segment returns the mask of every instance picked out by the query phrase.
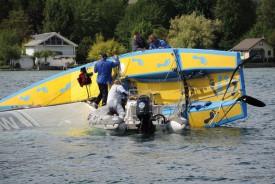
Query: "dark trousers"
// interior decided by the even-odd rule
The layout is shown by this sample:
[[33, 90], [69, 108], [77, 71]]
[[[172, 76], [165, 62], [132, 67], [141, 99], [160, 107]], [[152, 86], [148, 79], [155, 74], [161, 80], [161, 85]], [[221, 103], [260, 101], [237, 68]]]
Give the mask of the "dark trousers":
[[96, 104], [99, 104], [102, 98], [102, 106], [106, 105], [107, 101], [108, 93], [108, 85], [106, 84], [98, 84], [99, 90], [100, 92], [96, 100], [95, 101]]

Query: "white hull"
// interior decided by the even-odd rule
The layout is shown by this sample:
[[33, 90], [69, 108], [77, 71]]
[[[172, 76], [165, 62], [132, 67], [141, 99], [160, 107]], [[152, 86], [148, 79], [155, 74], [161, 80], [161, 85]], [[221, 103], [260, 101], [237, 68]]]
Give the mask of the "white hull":
[[[77, 126], [86, 126], [90, 124], [91, 127], [103, 130], [105, 130], [109, 133], [117, 133], [121, 134], [128, 133], [138, 133], [140, 121], [136, 117], [131, 110], [132, 107], [131, 104], [128, 108], [130, 109], [127, 114], [126, 121], [121, 120], [116, 116], [106, 115], [107, 106], [101, 108], [101, 112], [95, 109], [87, 103], [83, 102], [77, 102], [75, 103], [66, 104], [44, 107], [34, 108], [3, 111], [0, 112], [0, 131], [29, 128], [36, 127], [44, 127], [49, 126], [53, 127], [70, 126], [70, 127]], [[152, 122], [158, 132], [180, 132], [186, 129], [186, 122], [169, 121], [165, 123], [160, 119]], [[93, 116], [92, 119], [88, 120], [89, 114], [97, 114], [97, 117]], [[160, 109], [156, 109], [156, 113], [158, 113]]]
[[74, 103], [59, 105], [43, 107], [35, 108], [24, 109], [5, 111], [0, 112], [0, 131], [25, 128], [32, 127], [55, 126], [75, 126], [73, 125], [82, 126], [87, 126], [88, 122], [87, 118], [90, 113], [95, 109], [88, 104], [83, 102]]

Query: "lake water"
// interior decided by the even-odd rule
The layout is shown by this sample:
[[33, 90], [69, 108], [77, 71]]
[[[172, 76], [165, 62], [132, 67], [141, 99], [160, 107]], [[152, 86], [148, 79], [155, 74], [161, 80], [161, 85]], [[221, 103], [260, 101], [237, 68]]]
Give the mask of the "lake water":
[[[72, 129], [68, 127], [38, 127], [30, 129], [8, 131], [0, 132], [0, 184], [21, 183], [250, 183], [275, 183], [275, 68], [266, 69], [245, 69], [246, 86], [247, 94], [265, 102], [267, 106], [263, 108], [248, 106], [248, 117], [233, 123], [229, 126], [209, 129], [195, 129], [179, 134], [157, 134], [149, 136], [139, 135], [111, 136], [87, 127], [80, 129]], [[48, 76], [54, 75], [58, 71], [0, 71], [1, 82], [0, 87], [0, 99]]]

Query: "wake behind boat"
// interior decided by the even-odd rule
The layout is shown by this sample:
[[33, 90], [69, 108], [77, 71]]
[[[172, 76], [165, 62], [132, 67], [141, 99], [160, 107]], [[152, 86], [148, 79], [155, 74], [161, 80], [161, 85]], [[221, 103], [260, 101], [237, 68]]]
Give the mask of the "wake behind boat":
[[[139, 132], [154, 132], [158, 127], [173, 130], [183, 130], [189, 127], [216, 127], [243, 118], [247, 117], [247, 103], [258, 106], [265, 106], [262, 102], [246, 95], [244, 78], [242, 66], [250, 60], [241, 61], [239, 54], [234, 52], [193, 49], [179, 49], [165, 49], [149, 50], [142, 52], [136, 52], [120, 55], [119, 58], [121, 63], [119, 69], [113, 70], [113, 77], [121, 79], [125, 89], [131, 91], [135, 91], [134, 98], [129, 98], [125, 107], [126, 113], [126, 118], [117, 122], [112, 122], [119, 117], [109, 115], [107, 111], [102, 108], [92, 111], [89, 117], [89, 124], [93, 127], [105, 129], [115, 129], [114, 125], [118, 128], [124, 127], [124, 130], [136, 129]], [[91, 83], [81, 87], [78, 83], [77, 79], [81, 68], [84, 68], [89, 73], [93, 72], [95, 62], [94, 62], [58, 74], [34, 84], [16, 93], [5, 98], [0, 101], [0, 109], [6, 112], [16, 109], [26, 108], [35, 109], [49, 106], [54, 107], [81, 101], [88, 101], [99, 94], [96, 82], [96, 73], [91, 78]], [[3, 123], [3, 113], [0, 113], [1, 120], [0, 127]], [[107, 60], [112, 61], [111, 57]]]

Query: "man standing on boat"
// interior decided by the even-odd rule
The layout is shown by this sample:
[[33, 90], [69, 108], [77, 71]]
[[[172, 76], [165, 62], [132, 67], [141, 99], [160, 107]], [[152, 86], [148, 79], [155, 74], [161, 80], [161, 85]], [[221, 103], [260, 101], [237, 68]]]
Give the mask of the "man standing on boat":
[[97, 109], [97, 107], [101, 100], [102, 98], [102, 106], [106, 105], [108, 94], [108, 84], [111, 84], [112, 76], [111, 78], [112, 68], [116, 67], [120, 65], [120, 63], [119, 59], [117, 55], [114, 55], [115, 62], [107, 61], [107, 55], [108, 54], [104, 53], [102, 54], [101, 55], [102, 59], [96, 63], [95, 67], [94, 68], [94, 73], [98, 73], [97, 80], [98, 85], [100, 93], [93, 104]]
[[150, 45], [150, 49], [154, 49], [165, 48], [171, 48], [170, 45], [169, 45], [163, 40], [158, 39], [152, 34], [149, 35]]
[[121, 84], [120, 80], [115, 80], [109, 92], [107, 101], [107, 105], [109, 109], [109, 111], [113, 114], [117, 113], [118, 114], [120, 118], [124, 120], [125, 116], [125, 111], [122, 105], [122, 95], [124, 94], [129, 95], [129, 92], [125, 90], [123, 86]]
[[135, 51], [143, 51], [150, 48], [149, 47], [149, 46], [147, 42], [144, 38], [139, 32], [135, 32], [134, 34], [134, 38], [132, 48], [133, 53]]

